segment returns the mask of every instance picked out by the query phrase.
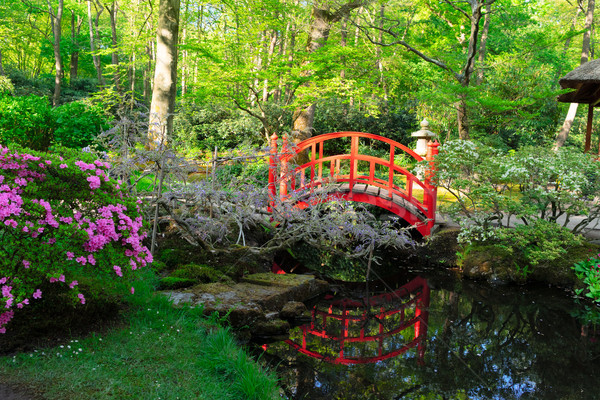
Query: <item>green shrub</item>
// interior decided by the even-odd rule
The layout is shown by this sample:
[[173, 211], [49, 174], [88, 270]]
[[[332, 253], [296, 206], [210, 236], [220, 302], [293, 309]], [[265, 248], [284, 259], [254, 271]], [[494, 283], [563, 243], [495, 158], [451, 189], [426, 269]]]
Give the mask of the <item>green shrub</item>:
[[81, 102], [72, 102], [57, 107], [52, 110], [52, 114], [55, 120], [54, 142], [63, 146], [71, 148], [82, 148], [91, 144], [96, 136], [103, 131], [109, 128], [105, 117], [102, 110], [99, 106], [89, 106]]
[[[418, 129], [418, 124], [414, 113], [397, 105], [389, 105], [381, 104], [379, 108], [381, 111], [378, 115], [366, 114], [360, 107], [351, 105], [338, 99], [330, 99], [319, 103], [315, 115], [314, 126], [315, 134], [343, 131], [357, 131], [375, 134], [397, 141], [408, 146], [413, 140], [410, 133]], [[382, 143], [373, 143], [374, 147], [384, 150], [390, 150]]]
[[[589, 257], [588, 259], [574, 264], [573, 268], [578, 278], [586, 285], [585, 296], [589, 297], [595, 302], [600, 303], [600, 254]], [[580, 295], [584, 292], [584, 289], [577, 289], [575, 294]]]
[[17, 97], [0, 96], [0, 144], [7, 145], [13, 143], [36, 150], [46, 150], [50, 146], [53, 136], [53, 132], [55, 128], [55, 122], [50, 104], [47, 99], [33, 95]]
[[14, 86], [9, 78], [3, 75], [0, 75], [0, 95], [8, 94], [9, 95], [13, 93], [14, 91]]
[[265, 137], [260, 133], [261, 126], [258, 120], [241, 111], [214, 104], [200, 106], [189, 103], [182, 106], [175, 115], [174, 120], [175, 144], [184, 148], [199, 148], [213, 150], [215, 146], [221, 148], [233, 148], [244, 142], [248, 143], [261, 144], [265, 143]]

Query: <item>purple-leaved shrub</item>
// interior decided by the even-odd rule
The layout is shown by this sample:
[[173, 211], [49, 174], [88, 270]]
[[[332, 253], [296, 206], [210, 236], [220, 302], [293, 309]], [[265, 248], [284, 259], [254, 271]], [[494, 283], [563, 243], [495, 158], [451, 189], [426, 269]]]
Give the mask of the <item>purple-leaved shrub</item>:
[[0, 146], [0, 333], [6, 333], [6, 326], [13, 317], [15, 312], [34, 301], [43, 299], [42, 284], [47, 283], [64, 286], [64, 290], [71, 294], [74, 302], [85, 304], [85, 294], [79, 290], [78, 276], [97, 275], [120, 279], [152, 261], [150, 251], [141, 243], [146, 236], [140, 211], [139, 201], [126, 195], [120, 186], [121, 182], [110, 179], [106, 170], [111, 166], [106, 161], [89, 159], [85, 154], [66, 149], [60, 149], [52, 153], [40, 153], [14, 146], [10, 148]]

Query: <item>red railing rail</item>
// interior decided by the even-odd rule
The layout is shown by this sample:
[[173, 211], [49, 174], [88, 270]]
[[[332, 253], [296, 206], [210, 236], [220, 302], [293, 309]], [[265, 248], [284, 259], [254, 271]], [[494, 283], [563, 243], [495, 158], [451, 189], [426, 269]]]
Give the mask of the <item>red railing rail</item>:
[[[437, 187], [431, 183], [433, 163], [430, 163], [430, 168], [422, 172], [423, 180], [416, 176], [406, 168], [396, 163], [396, 157], [405, 153], [416, 161], [424, 161], [422, 157], [407, 147], [393, 140], [377, 135], [359, 132], [338, 132], [314, 136], [291, 147], [286, 137], [282, 138], [281, 152], [278, 152], [277, 134], [271, 136], [271, 148], [269, 181], [270, 205], [272, 207], [278, 195], [281, 200], [288, 199], [290, 192], [312, 192], [328, 184], [335, 183], [346, 184], [347, 195], [342, 196], [349, 200], [362, 201], [381, 206], [404, 217], [392, 204], [396, 198], [400, 198], [414, 209], [409, 213], [415, 218], [404, 218], [414, 225], [420, 224], [417, 228], [425, 235], [429, 235], [435, 222], [437, 195]], [[383, 158], [361, 153], [360, 140], [369, 139], [385, 143], [390, 147], [387, 157]], [[350, 138], [350, 152], [344, 154], [326, 155], [325, 149], [329, 142], [345, 138]], [[309, 161], [290, 170], [290, 161], [303, 152], [309, 152]], [[430, 142], [425, 160], [433, 161], [438, 152], [439, 143]], [[356, 185], [366, 185], [372, 189], [369, 193], [356, 194]], [[422, 195], [416, 197], [414, 188]], [[342, 164], [348, 164], [343, 173]], [[389, 199], [388, 204], [383, 198]]]

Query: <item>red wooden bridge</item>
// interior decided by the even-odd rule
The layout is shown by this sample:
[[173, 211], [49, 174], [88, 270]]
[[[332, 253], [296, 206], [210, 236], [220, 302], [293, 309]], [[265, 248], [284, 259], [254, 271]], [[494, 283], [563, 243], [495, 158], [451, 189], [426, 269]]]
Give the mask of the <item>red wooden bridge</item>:
[[[282, 140], [281, 151], [278, 152], [278, 138], [275, 133], [271, 138], [271, 146], [269, 180], [270, 207], [274, 207], [277, 195], [281, 201], [294, 200], [297, 207], [304, 208], [317, 203], [341, 198], [346, 200], [367, 203], [383, 208], [395, 214], [417, 229], [424, 236], [430, 235], [435, 222], [437, 188], [430, 182], [431, 168], [423, 172], [423, 181], [412, 173], [399, 162], [408, 159], [413, 163], [425, 159], [402, 144], [387, 138], [373, 134], [357, 132], [335, 132], [312, 137], [293, 146], [288, 143], [285, 136]], [[384, 158], [366, 154], [373, 142], [383, 142], [389, 149]], [[304, 152], [309, 152], [309, 161], [292, 169], [289, 162]], [[431, 161], [438, 151], [439, 142], [429, 143], [425, 160]], [[342, 154], [330, 154], [341, 147], [339, 141], [350, 141], [350, 152]], [[326, 192], [325, 196], [311, 196], [320, 192]]]
[[312, 312], [311, 323], [300, 326], [300, 336], [294, 334], [285, 342], [301, 353], [334, 364], [360, 364], [373, 363], [401, 355], [413, 348], [417, 348], [417, 362], [424, 364], [425, 347], [429, 311], [430, 290], [426, 280], [418, 277], [394, 292], [371, 297], [362, 302], [349, 299], [344, 299], [330, 302], [328, 309], [324, 310], [315, 307]]

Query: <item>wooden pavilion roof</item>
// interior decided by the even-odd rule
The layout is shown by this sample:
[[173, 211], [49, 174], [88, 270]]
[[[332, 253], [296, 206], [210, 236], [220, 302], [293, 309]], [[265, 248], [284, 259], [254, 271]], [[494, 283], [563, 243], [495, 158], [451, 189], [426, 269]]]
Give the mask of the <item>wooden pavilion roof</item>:
[[575, 91], [563, 94], [557, 97], [559, 102], [589, 104], [595, 107], [600, 101], [600, 59], [596, 59], [585, 63], [570, 72], [558, 81], [562, 89], [575, 89]]

